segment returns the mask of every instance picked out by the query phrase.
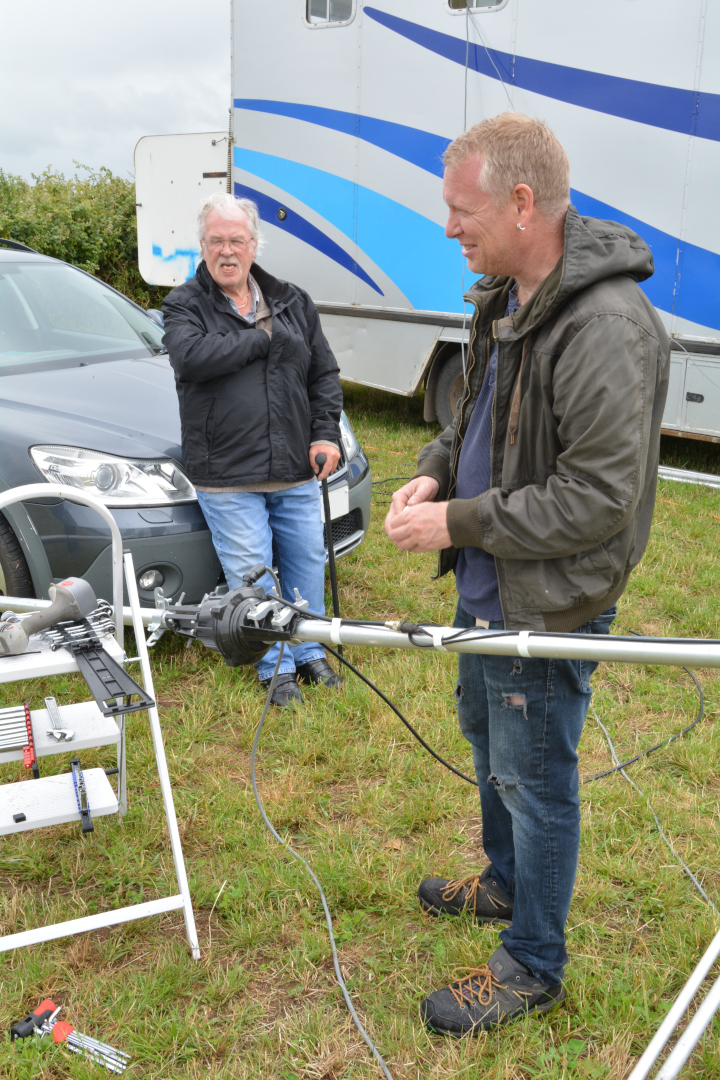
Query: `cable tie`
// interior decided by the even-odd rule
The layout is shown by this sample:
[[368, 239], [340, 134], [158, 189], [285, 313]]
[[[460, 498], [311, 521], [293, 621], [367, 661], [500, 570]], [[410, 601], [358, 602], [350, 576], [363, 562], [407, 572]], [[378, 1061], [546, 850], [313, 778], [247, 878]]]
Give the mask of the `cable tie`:
[[336, 617], [331, 620], [331, 640], [333, 644], [340, 645], [342, 644], [340, 636], [340, 632], [342, 621], [341, 619]]
[[425, 628], [432, 638], [434, 648], [443, 651], [447, 651], [447, 650], [443, 643], [443, 635], [442, 628], [432, 627], [428, 630]]
[[530, 631], [520, 631], [518, 634], [518, 651], [520, 655], [527, 658], [531, 657], [528, 646]]

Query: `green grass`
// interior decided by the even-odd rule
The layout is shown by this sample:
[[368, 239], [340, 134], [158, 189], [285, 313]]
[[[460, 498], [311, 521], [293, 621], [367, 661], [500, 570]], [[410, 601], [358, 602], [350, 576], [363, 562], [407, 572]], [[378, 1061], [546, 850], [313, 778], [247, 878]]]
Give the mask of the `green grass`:
[[[341, 961], [356, 1006], [397, 1080], [478, 1077], [500, 1080], [603, 1080], [626, 1075], [717, 928], [710, 912], [663, 846], [646, 805], [616, 776], [582, 788], [583, 835], [577, 886], [568, 926], [568, 1005], [553, 1015], [460, 1044], [428, 1036], [418, 1021], [418, 1003], [427, 993], [448, 983], [453, 969], [483, 963], [496, 946], [497, 933], [464, 920], [430, 920], [418, 908], [414, 892], [422, 875], [462, 874], [482, 865], [479, 807], [475, 793], [427, 756], [383, 704], [355, 679], [339, 695], [312, 689], [302, 709], [270, 712], [259, 751], [259, 785], [270, 818], [312, 864], [324, 885], [335, 921]], [[211, 653], [166, 634], [153, 661], [168, 760], [203, 953], [200, 963], [189, 956], [179, 913], [0, 955], [0, 1026], [5, 1029], [50, 995], [78, 1028], [133, 1054], [131, 1077], [356, 1080], [380, 1076], [349, 1020], [334, 980], [320, 900], [305, 873], [264, 831], [249, 788], [249, 755], [263, 700], [251, 669], [229, 670]], [[162, 895], [175, 889], [147, 720], [139, 714], [129, 717], [129, 815], [97, 820], [94, 834], [84, 839], [77, 824], [0, 840], [0, 929], [4, 934]], [[653, 633], [720, 636], [716, 601], [720, 491], [662, 482], [650, 546], [621, 603], [618, 626]], [[690, 736], [632, 768], [679, 851], [715, 898], [720, 897], [718, 673], [702, 671], [706, 716]], [[349, 616], [452, 620], [455, 600], [453, 580], [431, 581], [435, 558], [397, 553], [383, 535], [380, 494], [366, 545], [338, 565], [342, 610]], [[694, 691], [686, 673], [672, 669], [607, 665], [595, 676], [595, 705], [624, 757], [680, 728], [696, 711]], [[452, 696], [456, 661], [449, 655], [348, 649], [346, 653], [396, 701], [431, 744], [463, 770], [471, 768], [469, 751], [457, 729]], [[434, 430], [421, 423], [421, 402], [346, 386], [348, 411], [377, 479], [412, 475], [415, 455]], [[108, 1075], [46, 1041], [38, 1045], [0, 1044], [0, 1076], [32, 1080]], [[54, 693], [61, 703], [89, 696], [78, 676], [2, 688], [1, 706]], [[608, 748], [591, 717], [581, 744], [581, 774], [586, 777], [610, 766]], [[720, 1076], [717, 1024], [682, 1073], [689, 1078]], [[689, 467], [719, 472], [720, 450], [704, 445]], [[110, 749], [82, 753], [83, 766], [114, 765]], [[24, 779], [20, 765], [0, 767], [0, 781]], [[63, 772], [64, 759], [55, 758], [43, 770]]]

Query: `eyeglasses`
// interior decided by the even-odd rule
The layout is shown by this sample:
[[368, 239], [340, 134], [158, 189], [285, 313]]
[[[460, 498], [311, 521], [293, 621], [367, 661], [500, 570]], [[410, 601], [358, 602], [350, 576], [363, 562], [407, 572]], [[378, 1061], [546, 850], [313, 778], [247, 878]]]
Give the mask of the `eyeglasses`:
[[227, 243], [233, 250], [241, 252], [249, 245], [255, 242], [254, 239], [247, 240], [242, 238], [236, 238], [224, 239], [215, 237], [208, 240], [202, 240], [206, 247], [218, 251], [223, 249]]

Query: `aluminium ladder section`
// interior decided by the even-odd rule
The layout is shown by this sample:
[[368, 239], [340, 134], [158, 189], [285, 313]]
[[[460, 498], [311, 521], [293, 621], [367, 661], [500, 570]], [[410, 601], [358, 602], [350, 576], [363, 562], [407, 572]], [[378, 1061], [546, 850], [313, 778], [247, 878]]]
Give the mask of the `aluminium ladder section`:
[[[170, 837], [178, 894], [51, 925], [0, 937], [0, 952], [103, 928], [174, 910], [183, 910], [188, 942], [194, 959], [200, 959], [200, 952], [157, 709], [154, 705], [148, 712], [167, 825]], [[110, 653], [121, 663], [126, 662], [123, 644], [123, 563], [122, 540], [117, 524], [107, 508], [100, 501], [80, 490], [64, 485], [42, 483], [15, 488], [0, 494], [0, 510], [14, 502], [43, 497], [63, 498], [94, 509], [105, 521], [111, 531], [113, 597], [116, 640], [108, 642]], [[36, 653], [0, 660], [0, 683], [78, 671], [75, 659], [65, 648], [53, 651], [43, 649]], [[154, 699], [154, 691], [142, 621], [132, 556], [127, 552], [123, 558], [127, 589], [137, 642], [144, 690]], [[118, 809], [123, 813], [126, 795], [125, 788], [124, 717], [119, 717], [121, 725], [118, 747]], [[74, 748], [72, 743], [57, 751], [71, 753]], [[43, 781], [25, 780], [20, 785], [39, 783]]]

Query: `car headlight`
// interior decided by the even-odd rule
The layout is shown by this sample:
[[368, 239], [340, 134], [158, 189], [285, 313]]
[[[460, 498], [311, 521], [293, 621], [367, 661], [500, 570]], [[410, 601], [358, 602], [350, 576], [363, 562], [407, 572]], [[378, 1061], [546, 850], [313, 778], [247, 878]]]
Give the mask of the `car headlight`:
[[39, 445], [30, 448], [30, 456], [35, 466], [46, 481], [75, 487], [97, 498], [107, 506], [154, 506], [192, 501], [197, 498], [193, 486], [174, 461], [168, 458], [156, 459], [133, 459], [114, 456], [91, 450], [65, 446]]
[[354, 433], [351, 425], [344, 411], [342, 411], [340, 421], [340, 432], [346, 461], [349, 462], [357, 453], [359, 449], [359, 445]]

